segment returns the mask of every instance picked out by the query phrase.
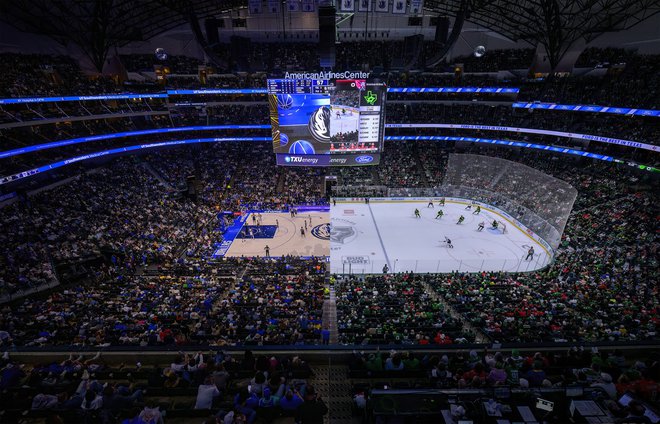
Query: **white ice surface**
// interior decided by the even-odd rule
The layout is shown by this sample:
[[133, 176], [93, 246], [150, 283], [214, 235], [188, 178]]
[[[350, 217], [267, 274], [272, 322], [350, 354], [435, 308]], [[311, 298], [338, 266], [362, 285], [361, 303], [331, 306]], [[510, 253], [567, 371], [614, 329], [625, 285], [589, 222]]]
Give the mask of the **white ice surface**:
[[[530, 271], [544, 267], [551, 259], [550, 255], [541, 245], [526, 234], [524, 228], [517, 228], [502, 217], [484, 208], [480, 215], [472, 215], [473, 211], [465, 210], [466, 204], [447, 202], [443, 209], [444, 217], [435, 219], [439, 207], [436, 201], [433, 208], [427, 208], [428, 202], [400, 202], [372, 200], [369, 205], [362, 203], [339, 203], [331, 208], [331, 272], [336, 273], [380, 273], [387, 262], [390, 272], [414, 271], [419, 273], [430, 272]], [[494, 219], [506, 222], [507, 233], [490, 229]], [[524, 260], [531, 245], [535, 252], [533, 260]], [[449, 249], [444, 241], [446, 237], [451, 239], [454, 249]], [[485, 221], [485, 229], [481, 232], [477, 231], [478, 223]], [[420, 210], [421, 218], [414, 218], [415, 207]], [[460, 215], [466, 217], [462, 224], [456, 224]]]
[[[342, 110], [341, 106], [334, 106], [331, 113], [331, 120], [330, 127], [331, 137], [339, 133], [345, 133], [359, 130], [358, 129], [359, 123], [359, 114], [354, 110], [351, 117], [348, 112], [348, 108], [345, 109], [347, 110], [346, 114], [342, 114], [341, 111]], [[337, 118], [336, 113], [340, 111], [340, 118]]]

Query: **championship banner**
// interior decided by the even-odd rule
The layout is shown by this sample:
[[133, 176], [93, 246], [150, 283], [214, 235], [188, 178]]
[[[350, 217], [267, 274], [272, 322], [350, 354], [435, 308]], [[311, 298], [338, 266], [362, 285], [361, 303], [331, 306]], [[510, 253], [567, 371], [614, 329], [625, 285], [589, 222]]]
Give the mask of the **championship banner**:
[[248, 3], [249, 9], [249, 13], [255, 15], [263, 13], [262, 6], [262, 1], [260, 0], [249, 0], [249, 5]]
[[268, 11], [271, 13], [278, 13], [280, 12], [281, 0], [268, 0]]
[[378, 12], [389, 12], [389, 1], [387, 0], [375, 0], [376, 2], [375, 7], [375, 11]]
[[420, 14], [422, 13], [423, 5], [423, 0], [411, 0], [411, 14]]
[[301, 4], [300, 0], [287, 0], [287, 7], [289, 12], [300, 12], [301, 10]]
[[406, 12], [406, 0], [394, 0], [393, 8], [392, 13], [395, 14], [405, 14]]
[[359, 0], [358, 11], [361, 12], [368, 12], [372, 11], [372, 0]]
[[355, 0], [341, 0], [340, 3], [340, 11], [343, 12], [353, 12], [355, 8]]
[[302, 0], [302, 8], [303, 12], [315, 12], [316, 8], [315, 4], [315, 0]]

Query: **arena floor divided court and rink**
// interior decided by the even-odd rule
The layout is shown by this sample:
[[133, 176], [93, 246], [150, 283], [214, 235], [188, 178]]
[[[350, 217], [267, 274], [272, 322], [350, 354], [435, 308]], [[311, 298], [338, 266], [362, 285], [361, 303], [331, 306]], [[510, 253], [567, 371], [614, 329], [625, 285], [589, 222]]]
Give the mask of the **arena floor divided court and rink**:
[[[434, 200], [434, 207], [428, 207], [428, 201], [413, 200], [405, 201], [382, 198], [371, 199], [369, 203], [339, 200], [331, 208], [331, 235], [330, 260], [332, 273], [381, 273], [386, 263], [390, 272], [413, 271], [419, 273], [434, 272], [531, 271], [545, 267], [552, 260], [552, 252], [529, 235], [526, 228], [512, 222], [491, 208], [483, 207], [479, 215], [473, 214], [474, 210], [465, 210], [470, 201], [448, 200], [443, 208]], [[494, 219], [506, 224], [506, 233], [490, 228]], [[534, 248], [533, 259], [526, 260], [530, 246]], [[478, 224], [483, 221], [486, 225], [482, 231], [478, 231]], [[419, 209], [422, 218], [415, 218], [414, 209]], [[436, 220], [437, 212], [442, 209], [445, 214]], [[453, 248], [448, 247], [445, 238], [451, 239]], [[456, 224], [462, 214], [466, 219], [460, 224]]]

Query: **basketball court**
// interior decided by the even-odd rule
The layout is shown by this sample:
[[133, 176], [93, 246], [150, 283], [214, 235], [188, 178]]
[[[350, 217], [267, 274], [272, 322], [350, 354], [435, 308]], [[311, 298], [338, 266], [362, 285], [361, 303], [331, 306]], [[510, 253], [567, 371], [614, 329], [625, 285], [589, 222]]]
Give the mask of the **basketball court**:
[[[235, 226], [228, 230], [224, 241], [214, 255], [216, 257], [243, 257], [266, 256], [265, 246], [269, 247], [271, 257], [278, 257], [289, 255], [306, 257], [313, 256], [329, 256], [330, 252], [329, 240], [330, 236], [330, 212], [315, 210], [300, 211], [298, 215], [292, 218], [289, 212], [250, 212], [236, 222]], [[305, 231], [305, 236], [301, 235], [301, 228]]]

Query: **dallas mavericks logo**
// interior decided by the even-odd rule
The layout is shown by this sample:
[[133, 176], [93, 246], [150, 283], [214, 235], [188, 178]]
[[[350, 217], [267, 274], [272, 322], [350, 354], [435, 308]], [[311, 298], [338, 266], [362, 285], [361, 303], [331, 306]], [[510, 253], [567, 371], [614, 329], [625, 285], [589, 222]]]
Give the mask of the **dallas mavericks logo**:
[[318, 141], [323, 142], [330, 142], [330, 107], [324, 106], [317, 109], [311, 116], [308, 124], [308, 128], [313, 137]]
[[324, 240], [329, 240], [330, 238], [331, 232], [331, 228], [329, 223], [323, 223], [325, 224], [318, 225], [313, 228], [312, 227], [311, 234], [315, 237]]

